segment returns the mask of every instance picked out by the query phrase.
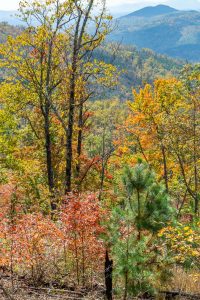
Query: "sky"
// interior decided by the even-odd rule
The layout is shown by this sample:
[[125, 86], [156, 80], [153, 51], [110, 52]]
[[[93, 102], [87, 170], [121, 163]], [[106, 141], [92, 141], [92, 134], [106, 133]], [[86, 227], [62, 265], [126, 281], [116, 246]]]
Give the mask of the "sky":
[[[200, 0], [107, 0], [107, 4], [111, 11], [112, 12], [116, 14], [119, 14], [126, 11], [128, 12], [136, 10], [146, 6], [153, 5], [162, 4], [166, 4], [179, 9], [196, 9], [200, 10]], [[18, 6], [19, 0], [0, 0], [0, 10], [16, 10]]]

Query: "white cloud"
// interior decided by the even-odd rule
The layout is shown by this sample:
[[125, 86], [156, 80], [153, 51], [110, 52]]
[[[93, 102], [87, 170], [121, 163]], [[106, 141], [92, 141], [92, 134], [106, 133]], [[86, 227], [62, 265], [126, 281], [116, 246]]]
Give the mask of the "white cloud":
[[138, 4], [136, 5], [143, 3], [147, 3], [152, 4], [157, 3], [157, 4], [161, 3], [165, 3], [169, 2], [176, 5], [177, 3], [185, 6], [196, 5], [200, 4], [200, 0], [170, 0], [172, 1], [166, 0], [107, 0], [107, 4], [110, 6], [116, 6], [130, 4]]
[[0, 10], [16, 10], [18, 7], [19, 0], [0, 0]]
[[149, 0], [145, 1], [135, 0], [123, 0], [125, 1], [119, 0], [108, 0], [107, 3], [108, 6], [113, 7], [118, 6], [122, 6], [123, 4], [123, 6], [131, 4], [133, 5], [137, 4], [136, 5], [144, 3], [154, 4], [155, 3], [161, 3], [166, 1], [164, 0]]
[[200, 9], [200, 0], [170, 0], [166, 1], [167, 4], [172, 6], [176, 8], [183, 9]]
[[[133, 8], [137, 9], [148, 5], [154, 5], [164, 3], [169, 4], [172, 6], [180, 8], [189, 8], [191, 9], [200, 8], [200, 0], [107, 0], [107, 6], [115, 10], [118, 8], [120, 9], [127, 10], [132, 7]], [[19, 1], [20, 0], [0, 0], [0, 10], [13, 10], [17, 9]]]

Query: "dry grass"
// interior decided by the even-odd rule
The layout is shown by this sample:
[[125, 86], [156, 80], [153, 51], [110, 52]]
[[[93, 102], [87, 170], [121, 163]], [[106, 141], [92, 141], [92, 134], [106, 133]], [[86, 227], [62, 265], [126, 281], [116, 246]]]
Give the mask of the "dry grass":
[[[69, 290], [62, 290], [51, 288], [37, 288], [28, 286], [24, 280], [17, 280], [15, 277], [14, 284], [14, 292], [12, 289], [10, 276], [3, 276], [0, 283], [0, 300], [100, 300], [104, 299], [102, 287], [91, 290], [79, 290], [75, 291]], [[161, 288], [171, 291], [178, 291], [187, 293], [192, 294], [200, 294], [200, 272], [194, 271], [185, 271], [179, 267], [176, 267], [173, 271], [174, 276], [171, 282], [167, 286]], [[161, 294], [157, 299], [162, 300], [165, 298]], [[180, 296], [179, 300], [186, 300], [188, 299]], [[3, 286], [4, 290], [1, 288], [1, 284]], [[6, 297], [5, 290], [7, 294]]]
[[197, 270], [190, 271], [192, 270], [190, 270], [187, 272], [181, 268], [180, 267], [176, 267], [173, 271], [173, 276], [174, 274], [172, 281], [168, 286], [168, 290], [172, 290], [190, 293], [193, 294], [199, 294], [200, 292], [200, 272]]
[[0, 300], [102, 300], [103, 298], [102, 291], [97, 289], [92, 291], [83, 290], [79, 290], [75, 291], [65, 289], [61, 290], [53, 288], [37, 288], [28, 286], [24, 280], [14, 280], [14, 289], [12, 286], [10, 277], [1, 276], [0, 289]]

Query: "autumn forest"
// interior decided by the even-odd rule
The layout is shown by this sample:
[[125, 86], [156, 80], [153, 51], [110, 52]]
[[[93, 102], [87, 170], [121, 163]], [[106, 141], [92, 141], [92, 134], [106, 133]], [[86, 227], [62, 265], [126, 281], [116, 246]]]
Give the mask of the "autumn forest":
[[[112, 17], [108, 12], [104, 0], [59, 0], [31, 1], [21, 0], [17, 17], [24, 22], [24, 26], [10, 32], [0, 45], [0, 299], [16, 300], [33, 299], [117, 299], [200, 299], [200, 221], [199, 217], [200, 181], [200, 64], [177, 62], [176, 71], [161, 72], [142, 66], [143, 75], [137, 80], [133, 80], [128, 65], [121, 51], [120, 44], [108, 42], [107, 38], [115, 26]], [[30, 290], [29, 296], [21, 294], [21, 284]], [[108, 57], [103, 59], [106, 49], [110, 49]], [[125, 83], [128, 70], [130, 84]], [[139, 75], [139, 69], [135, 68], [135, 78]], [[117, 66], [123, 61], [123, 69]], [[137, 51], [133, 47], [131, 55]], [[150, 78], [152, 72], [158, 72]], [[126, 48], [126, 56], [130, 49]]]

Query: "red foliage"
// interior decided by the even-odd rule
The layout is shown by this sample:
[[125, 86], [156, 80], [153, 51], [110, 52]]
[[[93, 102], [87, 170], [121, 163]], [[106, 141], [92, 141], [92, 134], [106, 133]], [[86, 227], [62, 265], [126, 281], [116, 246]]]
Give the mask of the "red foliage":
[[[95, 194], [76, 195], [72, 194], [66, 198], [64, 207], [61, 214], [62, 226], [62, 232], [65, 233], [65, 238], [67, 239], [68, 247], [72, 254], [73, 258], [76, 263], [76, 268], [79, 268], [80, 265], [82, 278], [84, 280], [85, 275], [88, 270], [94, 270], [99, 267], [99, 263], [103, 257], [104, 250], [102, 241], [98, 238], [103, 231], [103, 228], [100, 223], [104, 213], [100, 206], [100, 204]], [[76, 276], [79, 277], [79, 274]]]
[[86, 280], [92, 279], [92, 272], [103, 265], [103, 256], [104, 250], [100, 235], [103, 231], [101, 224], [101, 220], [104, 214], [99, 202], [95, 194], [85, 194], [81, 195], [71, 194], [66, 199], [56, 221], [53, 221], [50, 216], [45, 216], [39, 213], [34, 213], [24, 214], [21, 210], [17, 210], [13, 216], [10, 212], [11, 205], [7, 205], [0, 213], [0, 237], [1, 241], [0, 256], [0, 266], [6, 266], [13, 269], [20, 269], [21, 272], [29, 272], [33, 278], [37, 280], [44, 275], [48, 267], [61, 263], [62, 267], [69, 272], [76, 275], [77, 282], [85, 284]]

